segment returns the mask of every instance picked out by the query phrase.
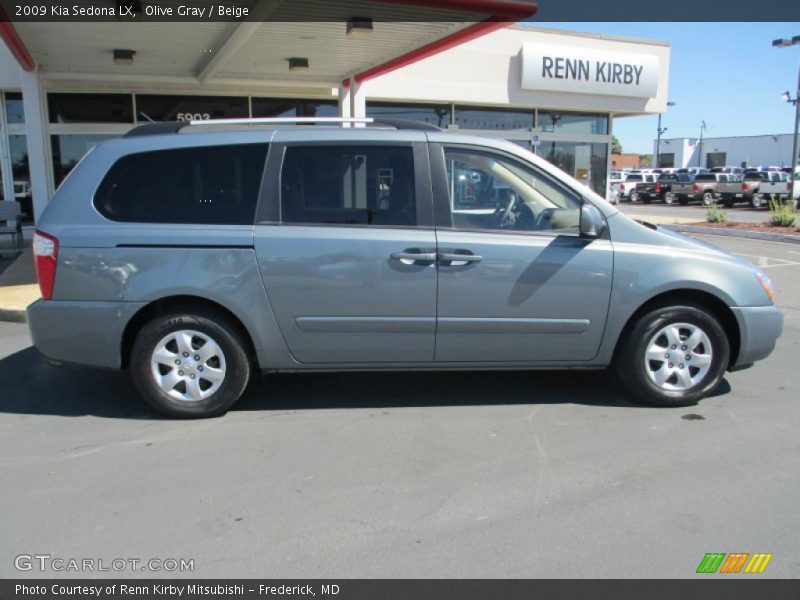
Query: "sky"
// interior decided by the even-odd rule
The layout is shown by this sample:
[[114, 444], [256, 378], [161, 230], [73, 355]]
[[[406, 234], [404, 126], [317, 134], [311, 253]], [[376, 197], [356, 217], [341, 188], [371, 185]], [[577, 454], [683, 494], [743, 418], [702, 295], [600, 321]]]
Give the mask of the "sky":
[[[795, 112], [793, 106], [781, 100], [780, 95], [787, 90], [795, 97], [800, 63], [800, 45], [783, 48], [771, 47], [772, 40], [800, 35], [800, 23], [638, 23], [634, 22], [612, 23], [548, 23], [532, 21], [531, 25], [576, 31], [668, 41], [672, 46], [668, 97], [675, 105], [662, 115], [662, 126], [667, 128], [663, 138], [699, 136], [701, 122], [705, 121], [708, 127], [703, 137], [712, 137], [791, 133]], [[613, 129], [625, 152], [652, 154], [658, 124], [656, 115], [615, 119]]]

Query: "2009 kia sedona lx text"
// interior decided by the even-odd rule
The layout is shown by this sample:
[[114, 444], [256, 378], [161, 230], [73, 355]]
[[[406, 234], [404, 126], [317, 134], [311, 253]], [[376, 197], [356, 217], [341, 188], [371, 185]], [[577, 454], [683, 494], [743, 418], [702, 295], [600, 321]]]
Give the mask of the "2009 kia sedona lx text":
[[386, 122], [380, 127], [281, 127], [271, 124], [241, 128], [165, 123], [142, 126], [92, 149], [65, 180], [39, 221], [33, 245], [42, 298], [27, 309], [34, 345], [47, 359], [128, 370], [145, 401], [169, 415], [190, 417], [222, 415], [240, 397], [253, 371], [595, 368], [613, 366], [632, 395], [648, 404], [677, 407], [694, 403], [715, 390], [726, 371], [746, 367], [770, 354], [784, 322], [767, 275], [740, 258], [662, 229], [635, 222], [553, 166], [509, 142], [446, 133], [420, 123]]

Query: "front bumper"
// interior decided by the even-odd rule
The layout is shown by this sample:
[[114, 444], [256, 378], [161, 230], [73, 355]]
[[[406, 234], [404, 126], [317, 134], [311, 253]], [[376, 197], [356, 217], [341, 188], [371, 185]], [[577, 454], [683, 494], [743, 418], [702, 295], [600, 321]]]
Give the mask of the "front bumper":
[[41, 354], [47, 358], [56, 361], [119, 369], [122, 361], [121, 348], [124, 329], [130, 319], [146, 303], [126, 302], [96, 302], [39, 300], [27, 307], [27, 316], [29, 328], [34, 345]]
[[781, 336], [783, 325], [783, 313], [775, 305], [759, 307], [731, 307], [738, 323], [740, 334], [740, 346], [738, 355], [731, 365], [734, 369], [739, 366], [744, 366], [765, 358], [773, 351], [777, 340]]

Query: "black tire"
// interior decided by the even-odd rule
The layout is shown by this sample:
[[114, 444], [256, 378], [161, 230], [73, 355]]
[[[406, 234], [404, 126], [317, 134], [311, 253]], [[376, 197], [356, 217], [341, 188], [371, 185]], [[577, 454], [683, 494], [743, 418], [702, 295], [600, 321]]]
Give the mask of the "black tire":
[[[706, 307], [687, 301], [680, 301], [674, 304], [658, 307], [639, 317], [632, 325], [619, 343], [613, 365], [623, 385], [638, 401], [650, 405], [662, 407], [676, 407], [693, 405], [716, 389], [724, 376], [730, 357], [730, 344], [726, 334], [718, 319]], [[645, 352], [653, 337], [664, 327], [673, 323], [687, 323], [700, 327], [707, 336], [712, 349], [710, 365], [707, 372], [698, 382], [684, 390], [668, 390], [658, 387], [650, 378], [646, 371]]]
[[[239, 398], [247, 385], [250, 375], [250, 362], [245, 351], [246, 346], [236, 328], [225, 319], [213, 312], [197, 307], [186, 307], [154, 318], [143, 326], [136, 338], [132, 350], [130, 362], [130, 371], [135, 387], [144, 400], [155, 409], [169, 416], [187, 418], [213, 417], [223, 415]], [[201, 333], [216, 343], [224, 358], [224, 376], [217, 390], [207, 397], [197, 400], [181, 400], [168, 395], [159, 387], [151, 370], [151, 360], [157, 345], [169, 334], [182, 330], [189, 330]], [[198, 387], [202, 376], [198, 373]], [[180, 384], [172, 391], [180, 390]]]

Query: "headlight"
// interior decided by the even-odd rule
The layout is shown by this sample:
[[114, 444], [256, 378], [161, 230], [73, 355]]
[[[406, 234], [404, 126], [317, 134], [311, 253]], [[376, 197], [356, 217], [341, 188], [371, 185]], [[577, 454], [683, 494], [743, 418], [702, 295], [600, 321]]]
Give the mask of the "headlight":
[[755, 276], [770, 300], [774, 302], [776, 295], [773, 285], [771, 281], [767, 275], [761, 269], [756, 269], [754, 272]]

